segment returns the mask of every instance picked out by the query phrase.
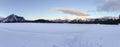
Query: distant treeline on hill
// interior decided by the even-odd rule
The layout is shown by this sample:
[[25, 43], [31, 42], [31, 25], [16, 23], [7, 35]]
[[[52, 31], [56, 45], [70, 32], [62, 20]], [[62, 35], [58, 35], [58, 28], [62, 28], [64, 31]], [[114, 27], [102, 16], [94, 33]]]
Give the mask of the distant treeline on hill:
[[43, 19], [31, 20], [27, 20], [23, 17], [12, 14], [7, 17], [5, 18], [0, 18], [0, 22], [3, 23], [64, 23], [77, 24], [114, 24], [118, 25], [120, 22], [120, 15], [119, 18], [115, 19], [116, 18], [99, 18], [86, 20], [79, 20], [81, 19], [77, 20], [79, 19], [75, 20], [77, 19], [71, 20], [59, 20], [61, 19], [57, 20], [47, 20]]

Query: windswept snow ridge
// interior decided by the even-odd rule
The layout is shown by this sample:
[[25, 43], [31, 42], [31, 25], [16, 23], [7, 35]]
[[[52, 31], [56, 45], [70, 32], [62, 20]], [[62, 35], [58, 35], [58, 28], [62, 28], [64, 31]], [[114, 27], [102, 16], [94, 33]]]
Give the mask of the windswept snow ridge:
[[0, 47], [120, 47], [120, 30], [119, 32], [120, 28], [120, 25], [107, 25], [91, 24], [50, 24], [34, 23], [1, 23], [0, 26]]

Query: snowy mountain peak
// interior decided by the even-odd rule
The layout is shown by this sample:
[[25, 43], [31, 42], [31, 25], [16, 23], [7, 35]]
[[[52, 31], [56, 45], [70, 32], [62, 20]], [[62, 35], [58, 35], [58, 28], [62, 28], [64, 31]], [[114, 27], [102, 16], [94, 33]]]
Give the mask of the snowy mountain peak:
[[7, 17], [16, 17], [18, 15], [12, 14]]
[[2, 23], [7, 22], [21, 22], [25, 20], [24, 17], [18, 16], [14, 14], [12, 14], [2, 20], [1, 22], [4, 22]]

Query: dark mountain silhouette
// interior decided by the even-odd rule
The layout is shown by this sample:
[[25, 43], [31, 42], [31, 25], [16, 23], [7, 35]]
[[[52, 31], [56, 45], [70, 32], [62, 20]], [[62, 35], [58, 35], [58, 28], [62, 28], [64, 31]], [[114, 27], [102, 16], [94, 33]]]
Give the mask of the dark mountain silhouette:
[[25, 21], [24, 17], [18, 16], [14, 14], [12, 14], [7, 17], [1, 20], [2, 23], [8, 23], [17, 22], [21, 22]]
[[39, 23], [53, 23], [53, 21], [43, 19], [39, 19], [37, 20], [30, 21], [28, 22]]

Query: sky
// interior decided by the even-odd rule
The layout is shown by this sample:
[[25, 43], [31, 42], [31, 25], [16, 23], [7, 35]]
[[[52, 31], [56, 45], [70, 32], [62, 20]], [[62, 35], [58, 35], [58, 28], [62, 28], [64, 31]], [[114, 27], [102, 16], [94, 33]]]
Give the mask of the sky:
[[31, 20], [38, 19], [47, 19], [62, 18], [77, 18], [86, 16], [87, 17], [91, 18], [95, 18], [107, 16], [113, 16], [117, 17], [119, 15], [120, 5], [120, 0], [0, 0], [0, 17], [6, 17], [11, 14], [14, 14], [25, 17], [27, 19], [33, 19]]

